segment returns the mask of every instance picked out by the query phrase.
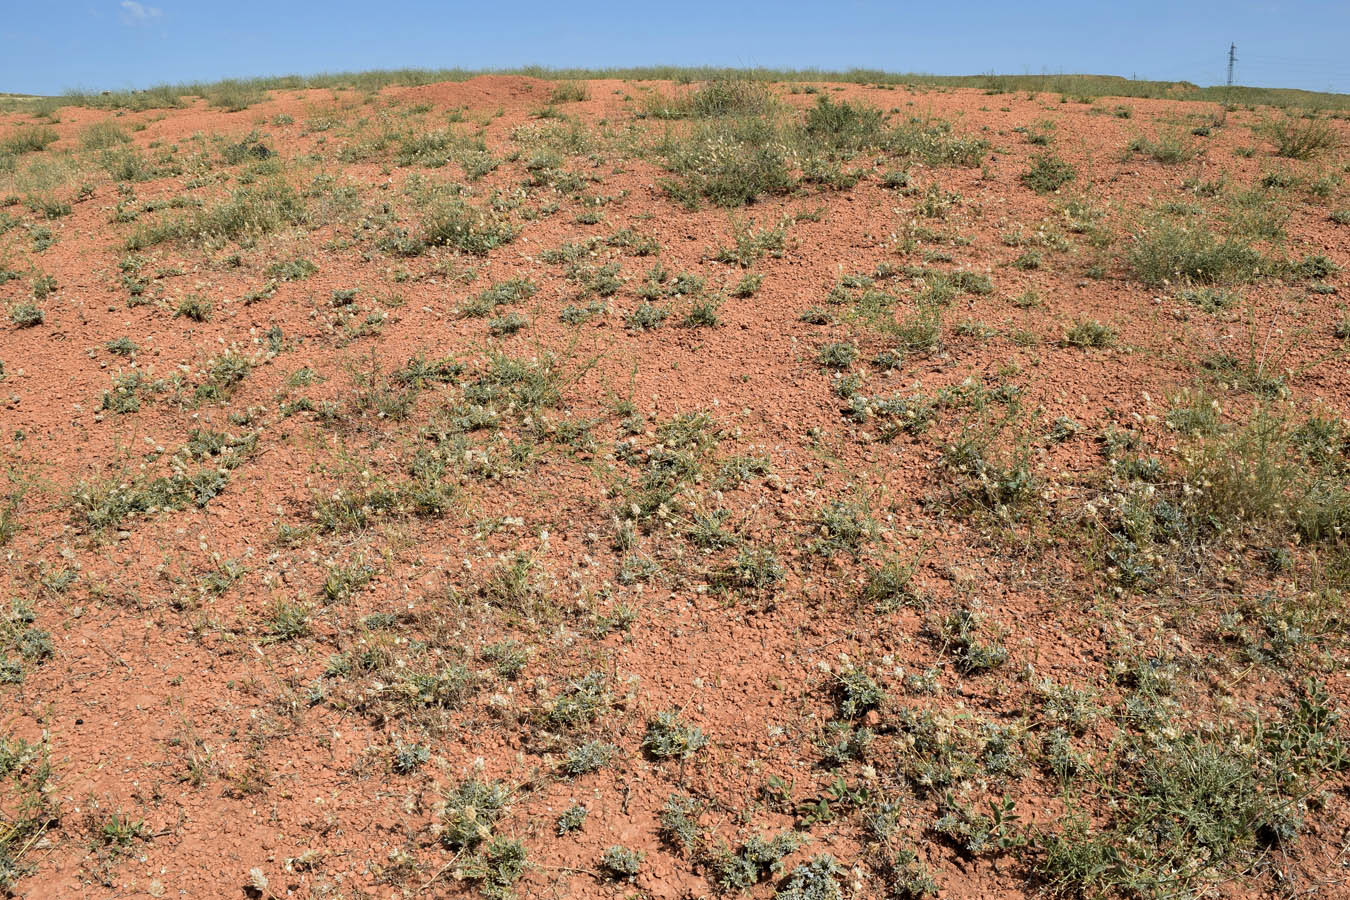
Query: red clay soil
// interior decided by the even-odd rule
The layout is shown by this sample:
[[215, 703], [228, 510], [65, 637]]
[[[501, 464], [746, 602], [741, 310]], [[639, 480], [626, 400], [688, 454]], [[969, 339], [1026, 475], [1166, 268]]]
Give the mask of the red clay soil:
[[[932, 115], [991, 145], [980, 167], [934, 166], [869, 150], [844, 165], [864, 174], [847, 190], [804, 185], [737, 210], [675, 202], [661, 153], [624, 154], [625, 132], [650, 140], [687, 124], [634, 117], [645, 93], [691, 90], [662, 83], [588, 82], [589, 98], [553, 107], [602, 136], [561, 155], [586, 180], [580, 193], [528, 185], [532, 138], [555, 85], [524, 77], [481, 77], [464, 82], [358, 92], [282, 92], [236, 113], [206, 106], [124, 113], [64, 107], [50, 148], [19, 157], [0, 263], [20, 276], [0, 286], [7, 308], [31, 302], [34, 277], [54, 277], [39, 326], [0, 326], [0, 435], [15, 530], [0, 551], [10, 632], [46, 631], [51, 656], [0, 643], [18, 675], [0, 686], [0, 738], [37, 747], [3, 785], [0, 832], [41, 806], [11, 851], [15, 897], [467, 897], [492, 888], [467, 868], [474, 854], [446, 838], [446, 797], [469, 776], [503, 781], [512, 797], [492, 833], [521, 840], [528, 854], [518, 897], [714, 896], [716, 847], [794, 829], [802, 845], [746, 895], [772, 897], [801, 862], [829, 853], [845, 897], [901, 896], [876, 859], [912, 847], [944, 898], [1009, 897], [1045, 891], [1043, 835], [1061, 829], [1069, 796], [1103, 829], [1114, 809], [1102, 784], [1065, 790], [1045, 764], [1042, 682], [1087, 688], [1106, 711], [1073, 740], [1105, 769], [1128, 694], [1117, 664], [1132, 653], [1176, 666], [1175, 731], [1207, 735], [1255, 710], [1271, 717], [1309, 675], [1340, 705], [1350, 697], [1334, 540], [1311, 546], [1286, 537], [1290, 568], [1265, 567], [1252, 547], [1219, 539], [1152, 589], [1122, 583], [1103, 554], [1104, 521], [1120, 494], [1098, 436], [1128, 429], [1172, 471], [1186, 438], [1167, 423], [1174, 396], [1188, 388], [1216, 397], [1234, 428], [1259, 397], [1204, 361], [1255, 353], [1283, 378], [1278, 403], [1338, 420], [1350, 414], [1344, 276], [1255, 278], [1229, 310], [1200, 310], [1176, 283], [1146, 288], [1127, 263], [1133, 222], [1168, 203], [1219, 207], [1190, 186], [1224, 177], [1226, 197], [1286, 172], [1292, 186], [1268, 189], [1286, 220], [1268, 255], [1350, 265], [1343, 154], [1280, 160], [1256, 127], [1279, 114], [1192, 103], [818, 85], [819, 94], [774, 90], [800, 110], [827, 96], [889, 110], [891, 125]], [[1322, 772], [1296, 838], [1276, 850], [1251, 851], [1197, 888], [1221, 896], [1347, 896], [1344, 845], [1350, 819], [1344, 770]], [[989, 274], [991, 293], [959, 292], [944, 309], [941, 344], [890, 369], [871, 362], [891, 339], [828, 297], [843, 276], [887, 264]], [[231, 192], [281, 176], [302, 193], [306, 222], [242, 240], [170, 240], [133, 253], [124, 246], [135, 227], [196, 212], [187, 205], [112, 223], [117, 208], [189, 195], [210, 208]], [[520, 233], [481, 257], [442, 247], [410, 258], [380, 248], [378, 234], [421, 226], [408, 184], [461, 182], [473, 207], [496, 205]], [[969, 499], [948, 448], [1015, 407], [1035, 488], [1016, 508]], [[927, 709], [985, 753], [995, 727], [1011, 728], [1021, 763], [1010, 772], [968, 767], [934, 791], [916, 784], [904, 715]], [[455, 493], [440, 515], [370, 508], [360, 527], [327, 528], [315, 515], [333, 495], [404, 483], [418, 452], [451, 445], [465, 435], [442, 478]], [[1318, 593], [1323, 630], [1284, 664], [1254, 661], [1218, 635], [1221, 612]], [[494, 399], [497, 430], [455, 431], [466, 391], [497, 355], [557, 362], [561, 401], [535, 409]], [[81, 489], [220, 467], [231, 463], [209, 501], [134, 512], [100, 530], [72, 497]], [[396, 141], [365, 159], [341, 151], [385, 130], [429, 131], [470, 121], [502, 165], [474, 182], [459, 167], [399, 166]], [[941, 404], [930, 431], [892, 435], [848, 415], [849, 389], [819, 356], [834, 341], [856, 344], [857, 395], [906, 397], [954, 388], [985, 399]], [[685, 449], [662, 423], [702, 411], [712, 420], [692, 454], [703, 467], [666, 504], [629, 525], [633, 487], [660, 453]], [[670, 273], [696, 273], [721, 300], [715, 327], [685, 327], [689, 299], [670, 295], [661, 328], [628, 327], [645, 274], [657, 261]], [[80, 141], [87, 126], [115, 122], [150, 159], [173, 148], [181, 170], [133, 184], [130, 199]], [[886, 694], [853, 722], [876, 732], [871, 750], [832, 769], [821, 760], [839, 710], [838, 674], [857, 664]], [[946, 793], [980, 811], [1006, 795], [1015, 801], [1017, 846], [972, 854], [938, 826]], [[697, 513], [721, 509], [742, 547], [774, 551], [783, 578], [764, 588], [724, 586], [738, 547], [701, 547], [686, 535]], [[989, 673], [964, 670], [938, 623], [959, 609], [975, 609], [1009, 658]], [[529, 324], [502, 336], [461, 307], [492, 284], [529, 277], [538, 291], [512, 306]], [[588, 294], [543, 252], [595, 237], [581, 264], [618, 263], [623, 286], [609, 298]], [[643, 753], [649, 718], [667, 709], [702, 731], [709, 744], [683, 761]], [[785, 247], [743, 268], [713, 259], [738, 222], [768, 229], [787, 218]], [[22, 205], [27, 167], [44, 158], [74, 167], [54, 191], [73, 211], [50, 220]], [[552, 711], [571, 680], [600, 671], [608, 702], [595, 720], [564, 728]], [[660, 812], [675, 793], [701, 801], [702, 850], [689, 855], [661, 836]], [[463, 370], [416, 391], [409, 409], [379, 405], [404, 389], [391, 375], [417, 356], [457, 359]], [[909, 601], [878, 611], [859, 595], [885, 559], [915, 562]], [[103, 405], [118, 376], [183, 380], [122, 413]], [[1082, 195], [1100, 208], [1113, 239], [1098, 248], [1067, 225], [1064, 202]], [[1047, 149], [1076, 169], [1059, 193], [1036, 194], [1020, 178]], [[1125, 149], [1134, 138], [1177, 133], [1200, 154], [1173, 166]], [[863, 511], [872, 528], [853, 553], [821, 519], [835, 500]], [[234, 455], [171, 458], [201, 429], [257, 439]], [[561, 768], [570, 749], [594, 738], [618, 747], [607, 767], [570, 778]], [[193, 394], [227, 351], [252, 363], [223, 396]], [[838, 780], [869, 795], [815, 821], [802, 807]], [[239, 140], [271, 149], [281, 174], [246, 175], [259, 158], [222, 162], [223, 147]], [[900, 298], [886, 316], [908, 317], [922, 282], [883, 271], [874, 286]], [[518, 677], [498, 673], [483, 648], [510, 639], [530, 652]], [[899, 804], [898, 832], [879, 847], [865, 823], [882, 798]], [[468, 679], [435, 701], [408, 695], [410, 673]], [[600, 857], [616, 844], [645, 854], [631, 880], [605, 874]], [[1111, 328], [1109, 347], [1075, 347], [1064, 335], [1088, 320]], [[270, 264], [304, 257], [319, 267], [310, 277], [268, 284]], [[660, 244], [645, 258], [604, 241], [627, 226]], [[736, 457], [768, 458], [740, 485], [719, 480], [719, 466]], [[923, 215], [930, 184], [957, 196], [944, 218]], [[559, 837], [556, 820], [574, 802], [590, 810], [581, 830]], [[559, 320], [566, 305], [607, 307], [581, 326]], [[135, 306], [122, 279], [129, 256], [147, 287]], [[203, 322], [175, 313], [189, 294], [211, 302]], [[531, 566], [513, 589], [492, 578], [519, 558]], [[752, 297], [730, 291], [746, 272], [764, 278]], [[0, 118], [0, 136], [34, 120], [16, 112]], [[904, 167], [912, 187], [896, 191], [883, 174]], [[416, 744], [427, 758], [403, 766], [395, 754]], [[1042, 440], [1062, 418], [1076, 423], [1062, 440]], [[801, 319], [815, 305], [833, 311], [827, 325]], [[305, 624], [286, 630], [288, 603], [304, 610]], [[334, 580], [342, 569], [365, 572], [349, 589]], [[137, 349], [120, 356], [107, 343], [125, 336]], [[39, 756], [51, 770], [30, 792]], [[331, 199], [349, 185], [355, 207]]]

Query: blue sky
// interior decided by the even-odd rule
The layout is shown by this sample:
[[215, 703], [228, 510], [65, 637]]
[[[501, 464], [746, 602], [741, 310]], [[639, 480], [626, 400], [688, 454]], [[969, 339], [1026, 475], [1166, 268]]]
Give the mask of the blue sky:
[[1350, 2], [1094, 2], [902, 2], [750, 2], [690, 0], [667, 3], [505, 2], [432, 2], [428, 0], [342, 0], [195, 2], [184, 0], [84, 0], [77, 2], [11, 0], [0, 22], [0, 91], [54, 93], [69, 89], [117, 89], [228, 77], [407, 67], [508, 67], [530, 64], [589, 67], [659, 64], [840, 68], [859, 67], [946, 74], [1088, 72], [1213, 84], [1224, 81], [1227, 44], [1238, 43], [1238, 83], [1350, 92]]

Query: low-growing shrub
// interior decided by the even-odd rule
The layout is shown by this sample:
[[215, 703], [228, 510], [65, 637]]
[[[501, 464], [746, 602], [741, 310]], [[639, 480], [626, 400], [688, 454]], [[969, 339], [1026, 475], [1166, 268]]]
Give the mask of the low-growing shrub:
[[80, 132], [80, 143], [82, 148], [86, 150], [103, 150], [130, 142], [131, 137], [115, 123], [111, 121], [106, 120], [89, 125]]
[[862, 103], [840, 102], [831, 101], [828, 96], [823, 95], [818, 98], [816, 105], [806, 111], [803, 129], [810, 146], [836, 151], [855, 151], [878, 146], [882, 141], [884, 130], [884, 116], [880, 110]]
[[1036, 155], [1033, 159], [1031, 168], [1021, 176], [1022, 184], [1039, 193], [1050, 193], [1058, 190], [1076, 178], [1076, 171], [1072, 165], [1053, 154], [1047, 153]]
[[25, 125], [17, 128], [0, 139], [0, 156], [8, 155], [17, 156], [22, 154], [43, 151], [48, 146], [58, 140], [59, 136], [56, 130], [47, 126], [33, 125]]
[[517, 230], [506, 221], [496, 218], [456, 198], [439, 206], [426, 216], [423, 225], [422, 240], [428, 246], [447, 246], [476, 255], [485, 255], [491, 250], [511, 242], [517, 236]]
[[1203, 225], [1186, 225], [1155, 217], [1134, 230], [1127, 260], [1136, 277], [1146, 285], [1157, 286], [1173, 281], [1188, 281], [1201, 283], [1250, 281], [1260, 270], [1264, 259], [1249, 243], [1233, 237], [1219, 237]]
[[767, 194], [779, 194], [790, 190], [796, 184], [788, 162], [788, 145], [778, 126], [764, 118], [725, 119], [698, 126], [687, 136], [668, 138], [664, 148], [665, 164], [678, 178], [665, 184], [666, 192], [687, 205], [694, 205], [701, 199], [726, 207], [736, 207], [750, 203]]
[[1303, 118], [1288, 116], [1283, 118], [1269, 121], [1260, 129], [1261, 133], [1275, 145], [1276, 154], [1282, 157], [1301, 160], [1311, 158], [1325, 151], [1335, 148], [1339, 143], [1339, 136], [1329, 122], [1321, 118]]
[[20, 303], [10, 308], [9, 313], [10, 321], [19, 328], [30, 328], [42, 324], [45, 319], [45, 314], [41, 308], [32, 303]]
[[707, 744], [707, 739], [701, 730], [685, 723], [676, 711], [662, 711], [648, 721], [642, 747], [654, 759], [688, 759]]

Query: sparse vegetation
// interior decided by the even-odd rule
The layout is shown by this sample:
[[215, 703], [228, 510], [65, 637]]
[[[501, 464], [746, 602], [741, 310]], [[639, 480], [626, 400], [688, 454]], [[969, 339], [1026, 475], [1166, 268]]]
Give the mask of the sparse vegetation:
[[31, 303], [20, 303], [11, 307], [9, 311], [9, 319], [17, 328], [31, 328], [42, 324], [45, 320], [45, 314], [41, 308]]
[[104, 120], [92, 124], [83, 129], [80, 134], [80, 143], [82, 148], [86, 150], [104, 150], [128, 143], [131, 139], [129, 135], [114, 122], [108, 120]]
[[648, 721], [646, 734], [643, 741], [643, 747], [649, 755], [657, 759], [687, 759], [707, 745], [707, 739], [700, 729], [688, 725], [682, 721], [678, 713], [674, 711], [662, 711]]
[[1038, 154], [1033, 160], [1030, 169], [1021, 176], [1022, 183], [1038, 193], [1048, 193], [1057, 191], [1074, 180], [1076, 172], [1072, 165], [1051, 154]]
[[1100, 348], [1113, 346], [1116, 338], [1114, 330], [1108, 326], [1094, 320], [1078, 322], [1066, 332], [1065, 341], [1069, 346]]
[[611, 877], [617, 879], [630, 879], [638, 874], [641, 870], [643, 859], [643, 854], [619, 845], [615, 845], [608, 848], [603, 854], [600, 862], [603, 869]]
[[1127, 148], [1129, 152], [1141, 154], [1161, 163], [1173, 165], [1194, 159], [1199, 152], [1196, 146], [1186, 138], [1176, 132], [1169, 132], [1155, 138], [1139, 137], [1133, 140]]
[[1132, 236], [1128, 259], [1134, 273], [1145, 285], [1156, 286], [1175, 281], [1203, 283], [1241, 282], [1254, 278], [1263, 264], [1262, 256], [1248, 243], [1236, 237], [1219, 237], [1202, 224], [1186, 225], [1158, 219], [1142, 222]]
[[0, 156], [19, 156], [24, 154], [41, 152], [59, 139], [58, 133], [51, 127], [40, 125], [24, 125], [13, 129], [0, 138]]
[[69, 889], [87, 894], [577, 896], [655, 893], [831, 900], [972, 895], [1141, 898], [1334, 894], [1350, 784], [1345, 593], [1350, 587], [1350, 426], [1342, 368], [1350, 346], [1344, 97], [1069, 75], [951, 77], [655, 68], [602, 73], [533, 69], [459, 85], [475, 73], [414, 71], [261, 79], [54, 98], [0, 98], [0, 709], [0, 896]]
[[1276, 154], [1281, 157], [1302, 160], [1308, 159], [1336, 147], [1339, 142], [1338, 134], [1325, 119], [1310, 116], [1302, 118], [1292, 116], [1269, 121], [1263, 128], [1264, 133], [1275, 146]]

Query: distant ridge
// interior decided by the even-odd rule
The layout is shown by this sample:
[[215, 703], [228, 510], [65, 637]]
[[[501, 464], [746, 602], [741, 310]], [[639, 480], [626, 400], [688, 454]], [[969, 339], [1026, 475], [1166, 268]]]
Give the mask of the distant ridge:
[[329, 89], [375, 90], [389, 86], [407, 86], [465, 80], [482, 75], [520, 75], [552, 80], [607, 79], [690, 82], [729, 78], [789, 82], [844, 82], [982, 89], [994, 93], [1025, 91], [1057, 93], [1069, 97], [1095, 98], [1109, 96], [1218, 102], [1228, 104], [1350, 110], [1350, 94], [1305, 91], [1297, 89], [1244, 86], [1200, 86], [1188, 81], [1137, 80], [1114, 75], [1070, 74], [1013, 75], [1009, 74], [941, 75], [862, 69], [839, 70], [653, 66], [624, 68], [562, 69], [529, 66], [499, 69], [398, 69], [263, 77], [152, 86], [143, 90], [70, 91], [58, 97], [36, 98], [32, 96], [0, 93], [0, 99], [51, 105], [74, 105], [107, 108], [147, 109], [180, 106], [184, 96], [210, 97], [223, 92], [260, 92], [274, 90]]

